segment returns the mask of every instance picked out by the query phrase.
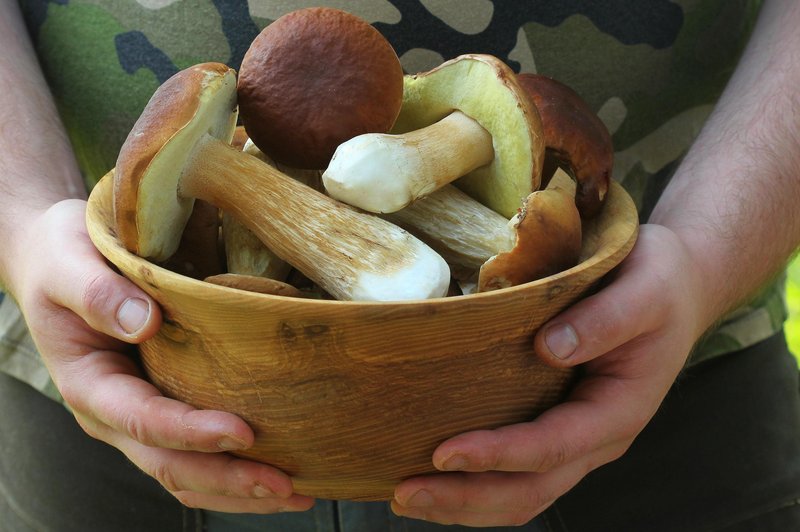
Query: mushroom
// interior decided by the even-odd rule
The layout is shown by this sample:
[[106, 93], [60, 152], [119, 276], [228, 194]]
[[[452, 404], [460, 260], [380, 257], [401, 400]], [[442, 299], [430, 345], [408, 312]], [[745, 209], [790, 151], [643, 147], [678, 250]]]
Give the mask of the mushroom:
[[195, 202], [190, 216], [181, 237], [181, 241], [175, 253], [158, 265], [182, 275], [198, 279], [224, 272], [224, 258], [220, 243], [219, 209], [201, 200]]
[[239, 99], [243, 124], [254, 143], [276, 162], [298, 168], [325, 168], [338, 145], [352, 137], [364, 133], [389, 131], [399, 113], [403, 95], [403, 71], [394, 49], [378, 31], [364, 20], [340, 10], [322, 7], [295, 10], [280, 17], [269, 25], [254, 39], [243, 60], [239, 76]]
[[[228, 273], [257, 276], [280, 280], [285, 280], [291, 269], [291, 265], [281, 259], [271, 250], [249, 229], [228, 212], [224, 212], [222, 218], [222, 231], [227, 268]], [[237, 130], [238, 137], [238, 146], [244, 153], [251, 155], [280, 170], [291, 177], [315, 189], [319, 189], [319, 171], [289, 168], [275, 163], [256, 146], [240, 126]], [[233, 146], [237, 145], [235, 136]]]
[[426, 196], [479, 167], [489, 164], [494, 157], [491, 134], [477, 122], [460, 111], [455, 111], [429, 126], [400, 135], [384, 134], [365, 134], [353, 138], [338, 147], [330, 164], [322, 176], [324, 187], [332, 197], [365, 210], [376, 213], [392, 213], [400, 210], [417, 200]]
[[575, 203], [575, 182], [564, 172], [558, 169], [545, 189], [534, 192], [527, 197], [522, 208], [510, 221], [509, 225], [514, 229], [516, 237], [513, 249], [502, 250], [481, 266], [477, 291], [481, 292], [513, 286], [552, 275], [565, 270], [577, 264], [580, 256], [582, 240], [582, 229], [581, 218]]
[[323, 184], [332, 197], [372, 212], [394, 212], [452, 182], [475, 199], [507, 218], [513, 216], [521, 200], [539, 187], [544, 155], [544, 142], [541, 123], [536, 109], [516, 80], [516, 76], [501, 60], [488, 55], [472, 54], [457, 57], [428, 72], [405, 77], [403, 104], [391, 135], [367, 134], [345, 142], [337, 149], [330, 164], [323, 174]]
[[570, 176], [560, 169], [551, 177], [546, 189], [532, 192], [522, 203], [522, 208], [509, 220], [489, 209], [452, 186], [443, 188], [424, 199], [416, 202], [402, 210], [384, 216], [389, 220], [411, 231], [441, 254], [450, 265], [453, 276], [465, 286], [477, 279], [477, 291], [484, 291], [516, 285], [550, 275], [566, 269], [577, 263], [581, 247], [581, 219], [574, 202], [575, 184]]
[[462, 282], [473, 282], [481, 266], [491, 257], [501, 250], [508, 250], [513, 247], [515, 239], [514, 230], [508, 225], [509, 219], [481, 204], [454, 186], [447, 186], [401, 210], [383, 215], [384, 218], [410, 231], [438, 252], [449, 264], [454, 278]]
[[204, 200], [232, 214], [254, 232], [269, 248], [338, 299], [375, 300], [420, 299], [443, 296], [447, 291], [450, 279], [448, 266], [440, 256], [406, 231], [380, 218], [356, 211], [298, 182], [254, 157], [242, 153], [230, 145], [237, 117], [235, 72], [220, 63], [205, 63], [181, 71], [165, 82], [155, 93], [134, 126], [120, 152], [114, 178], [114, 214], [118, 236], [128, 250], [148, 259], [164, 260], [174, 252], [195, 198]]
[[279, 257], [262, 243], [253, 231], [249, 229], [228, 212], [223, 212], [222, 219], [222, 233], [226, 262], [227, 273], [268, 278], [278, 280], [285, 280], [291, 269], [291, 265]]
[[566, 165], [572, 170], [577, 182], [576, 202], [583, 218], [589, 218], [597, 214], [604, 202], [612, 172], [614, 155], [611, 135], [604, 124], [588, 105], [573, 89], [558, 81], [539, 74], [524, 73], [517, 75], [517, 80], [537, 107], [542, 120], [548, 155], [555, 165]]
[[264, 294], [277, 295], [288, 297], [306, 297], [304, 293], [295, 287], [287, 283], [273, 279], [257, 276], [229, 273], [225, 273], [206, 277], [204, 280], [210, 283], [231, 288]]

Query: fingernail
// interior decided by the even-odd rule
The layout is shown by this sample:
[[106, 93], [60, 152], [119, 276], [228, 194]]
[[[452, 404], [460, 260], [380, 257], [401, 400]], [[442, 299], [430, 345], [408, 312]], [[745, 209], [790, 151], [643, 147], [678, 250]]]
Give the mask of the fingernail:
[[225, 451], [242, 450], [248, 447], [245, 442], [234, 437], [230, 436], [225, 436], [219, 440], [217, 444], [219, 448]]
[[464, 456], [459, 454], [455, 454], [447, 459], [442, 465], [442, 470], [447, 471], [459, 471], [467, 468], [468, 464], [467, 460]]
[[116, 318], [119, 325], [127, 334], [135, 334], [143, 328], [149, 318], [150, 310], [149, 304], [144, 300], [136, 298], [127, 298], [119, 308]]
[[576, 350], [578, 346], [578, 338], [574, 329], [569, 324], [559, 324], [549, 327], [545, 332], [545, 343], [552, 354], [559, 359], [565, 359], [571, 356]]
[[427, 490], [421, 489], [414, 493], [407, 501], [404, 506], [413, 507], [418, 507], [423, 508], [432, 507], [434, 504], [433, 496]]

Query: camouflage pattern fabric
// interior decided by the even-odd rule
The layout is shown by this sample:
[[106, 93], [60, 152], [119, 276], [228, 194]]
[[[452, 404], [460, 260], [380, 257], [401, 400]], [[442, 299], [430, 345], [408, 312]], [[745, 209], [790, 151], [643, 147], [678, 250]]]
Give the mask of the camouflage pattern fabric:
[[[325, 3], [351, 12], [369, 21], [391, 41], [407, 73], [425, 71], [460, 53], [490, 53], [506, 61], [515, 71], [544, 73], [570, 85], [594, 108], [611, 131], [616, 150], [614, 178], [624, 185], [639, 206], [641, 219], [645, 221], [676, 166], [699, 131], [730, 76], [749, 35], [761, 1], [753, 0], [605, 0], [518, 1], [504, 0], [338, 0]], [[199, 62], [220, 61], [237, 69], [251, 41], [263, 27], [286, 12], [319, 3], [300, 0], [21, 0], [23, 11], [89, 187], [113, 167], [120, 145], [156, 87], [178, 70]], [[786, 317], [780, 282], [776, 282], [747, 307], [740, 309], [696, 348], [692, 363], [750, 345], [778, 331]], [[0, 366], [8, 367], [19, 341], [0, 338]], [[4, 301], [2, 312], [14, 314], [12, 302]]]

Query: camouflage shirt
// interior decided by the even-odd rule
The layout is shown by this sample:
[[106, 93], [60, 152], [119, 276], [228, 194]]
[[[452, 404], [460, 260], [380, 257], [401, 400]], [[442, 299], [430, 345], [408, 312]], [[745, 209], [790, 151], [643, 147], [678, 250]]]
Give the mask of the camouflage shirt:
[[[498, 0], [350, 0], [326, 2], [330, 6], [345, 9], [369, 21], [392, 42], [407, 73], [423, 71], [461, 53], [488, 53], [504, 59], [514, 70], [547, 74], [573, 87], [597, 112], [612, 133], [616, 151], [614, 177], [626, 187], [638, 205], [645, 221], [677, 164], [694, 139], [724, 87], [747, 40], [760, 4], [757, 0], [522, 1]], [[24, 14], [89, 187], [113, 166], [120, 146], [155, 88], [178, 70], [200, 62], [219, 60], [237, 69], [253, 37], [270, 22], [290, 10], [318, 4], [301, 0], [21, 0]], [[731, 316], [694, 351], [693, 362], [756, 343], [779, 330], [786, 315], [778, 283], [764, 291], [754, 302]], [[58, 397], [13, 306], [7, 297], [0, 315], [0, 367], [29, 381], [53, 397]]]

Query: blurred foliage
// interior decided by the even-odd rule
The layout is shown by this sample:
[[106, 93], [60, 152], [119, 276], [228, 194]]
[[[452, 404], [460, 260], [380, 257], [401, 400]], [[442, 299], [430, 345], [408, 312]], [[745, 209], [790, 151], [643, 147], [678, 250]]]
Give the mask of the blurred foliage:
[[789, 266], [788, 271], [786, 285], [786, 294], [789, 317], [786, 326], [786, 334], [788, 343], [791, 350], [798, 360], [800, 366], [800, 258], [795, 258]]

